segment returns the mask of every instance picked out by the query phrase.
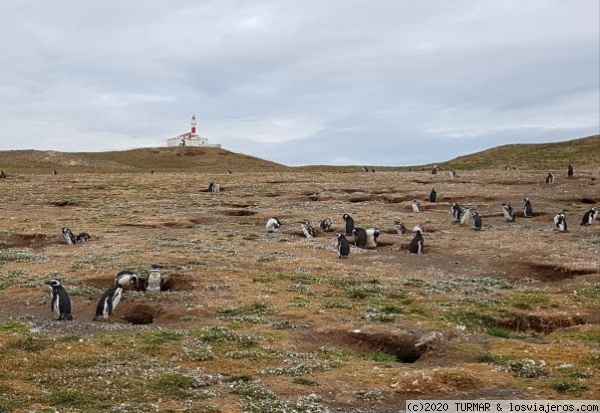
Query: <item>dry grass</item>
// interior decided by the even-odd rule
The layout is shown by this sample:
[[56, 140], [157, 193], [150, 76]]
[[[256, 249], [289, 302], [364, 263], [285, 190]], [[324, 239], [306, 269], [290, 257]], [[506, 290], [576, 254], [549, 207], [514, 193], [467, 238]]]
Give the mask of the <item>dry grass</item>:
[[[590, 207], [580, 199], [598, 197], [598, 172], [579, 168], [574, 179], [558, 178], [554, 185], [546, 185], [538, 171], [461, 171], [459, 180], [426, 172], [305, 172], [102, 174], [19, 175], [1, 181], [3, 226], [0, 238], [0, 411], [5, 412], [282, 412], [391, 412], [408, 398], [456, 398], [599, 399], [600, 324], [599, 221], [590, 227], [579, 227], [580, 216]], [[128, 290], [109, 324], [91, 322], [97, 300], [119, 270], [130, 269], [144, 276], [151, 263], [159, 264], [171, 280], [171, 290], [156, 294]], [[341, 214], [349, 212], [360, 226], [380, 228], [382, 245], [374, 250], [352, 250], [348, 260], [337, 259], [333, 232], [308, 240], [300, 236], [299, 221], [307, 219], [317, 225], [320, 219], [331, 216], [337, 229], [342, 228]], [[74, 322], [54, 321], [44, 280], [59, 277], [72, 296]], [[424, 256], [409, 255], [403, 250], [411, 237], [392, 234], [395, 219], [402, 219], [408, 228], [418, 225], [425, 229], [426, 244]], [[479, 232], [452, 222], [448, 203], [455, 201], [473, 207], [483, 215], [485, 229]], [[518, 212], [525, 195], [532, 200], [535, 218], [504, 222], [500, 203], [510, 201]], [[66, 245], [58, 234], [65, 224], [75, 232], [89, 231], [93, 238], [86, 244]], [[564, 209], [571, 230], [564, 234], [553, 231], [552, 216]], [[276, 216], [285, 224], [279, 233], [267, 234], [263, 226], [269, 216]], [[221, 184], [219, 195], [201, 192], [211, 180]], [[421, 199], [425, 212], [413, 214], [410, 200]], [[440, 201], [432, 205], [425, 200], [434, 186]], [[151, 316], [152, 324], [131, 325], [141, 315]]]

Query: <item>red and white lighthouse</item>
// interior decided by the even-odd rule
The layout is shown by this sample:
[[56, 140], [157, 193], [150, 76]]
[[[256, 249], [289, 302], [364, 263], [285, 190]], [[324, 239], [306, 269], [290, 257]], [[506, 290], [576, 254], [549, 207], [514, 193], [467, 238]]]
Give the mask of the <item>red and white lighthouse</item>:
[[196, 133], [196, 129], [197, 121], [194, 115], [193, 115], [190, 122], [191, 128], [191, 135], [195, 135]]

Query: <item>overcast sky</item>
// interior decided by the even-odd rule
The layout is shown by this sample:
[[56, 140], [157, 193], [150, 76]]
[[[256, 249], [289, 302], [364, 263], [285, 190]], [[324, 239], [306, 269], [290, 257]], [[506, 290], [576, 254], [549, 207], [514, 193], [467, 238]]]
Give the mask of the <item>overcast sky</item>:
[[598, 0], [263, 0], [53, 0], [0, 0], [0, 150], [33, 148], [66, 151], [99, 151], [166, 145], [166, 139], [188, 130], [192, 113], [198, 118], [198, 132], [224, 148], [290, 165], [323, 164], [412, 165], [440, 161], [506, 143], [561, 141], [600, 133], [600, 13]]

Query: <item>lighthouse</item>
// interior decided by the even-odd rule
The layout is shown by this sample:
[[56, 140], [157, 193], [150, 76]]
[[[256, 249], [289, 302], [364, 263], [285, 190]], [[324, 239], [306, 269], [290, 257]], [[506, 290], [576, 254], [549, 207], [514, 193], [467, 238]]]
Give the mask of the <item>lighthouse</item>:
[[220, 147], [220, 144], [208, 144], [208, 137], [203, 137], [198, 134], [196, 130], [197, 122], [195, 115], [192, 115], [190, 122], [190, 131], [181, 134], [171, 138], [167, 139], [167, 146], [171, 147], [176, 146], [191, 146], [196, 147], [200, 146], [207, 147]]

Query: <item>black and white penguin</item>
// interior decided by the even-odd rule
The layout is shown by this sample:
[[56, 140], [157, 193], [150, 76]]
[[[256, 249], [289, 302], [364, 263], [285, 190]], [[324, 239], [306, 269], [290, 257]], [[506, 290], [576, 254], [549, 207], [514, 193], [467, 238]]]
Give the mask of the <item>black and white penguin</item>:
[[566, 232], [567, 228], [566, 217], [564, 213], [559, 213], [554, 217], [554, 221], [555, 227], [559, 232]]
[[377, 246], [377, 239], [380, 235], [380, 231], [376, 228], [369, 228], [367, 229], [366, 230], [366, 248], [376, 248]]
[[532, 218], [533, 216], [533, 212], [531, 203], [528, 197], [524, 199], [523, 213], [525, 218]]
[[597, 217], [598, 215], [598, 211], [596, 207], [593, 207], [589, 210], [583, 215], [581, 225], [584, 226], [591, 225]]
[[451, 212], [453, 217], [456, 222], [459, 222], [463, 211], [462, 210], [460, 206], [456, 203], [452, 203], [451, 206]]
[[73, 320], [72, 314], [71, 305], [70, 299], [67, 292], [58, 280], [53, 279], [44, 283], [48, 286], [51, 296], [51, 310], [59, 317], [58, 320]]
[[364, 173], [365, 172], [369, 172], [369, 168], [368, 170], [367, 166], [363, 166]]
[[355, 227], [352, 232], [352, 234], [355, 238], [354, 239], [355, 246], [359, 248], [365, 248], [367, 244], [367, 234], [365, 229], [360, 227]]
[[328, 217], [321, 220], [320, 225], [321, 230], [325, 232], [329, 232], [332, 231], [333, 227], [332, 229], [333, 222], [332, 218]]
[[146, 291], [153, 292], [160, 292], [163, 281], [162, 271], [156, 265], [152, 265], [149, 271], [147, 280], [146, 285]]
[[312, 226], [308, 221], [303, 221], [301, 224], [301, 229], [306, 238], [314, 238], [315, 236], [315, 230]]
[[7, 177], [7, 176], [3, 170], [0, 170], [0, 179], [3, 179]]
[[434, 187], [432, 189], [429, 196], [429, 202], [435, 203], [437, 200], [437, 194]]
[[353, 218], [348, 214], [343, 214], [342, 218], [345, 222], [345, 235], [347, 236], [352, 235], [352, 231], [354, 230], [355, 226]]
[[505, 217], [506, 221], [510, 222], [514, 222], [515, 220], [513, 209], [510, 203], [507, 202], [502, 204], [502, 208], [504, 217]]
[[53, 174], [54, 176], [58, 175], [58, 173], [56, 169], [53, 169]]
[[457, 172], [456, 171], [452, 169], [451, 171], [450, 169], [450, 176], [453, 178], [457, 178], [458, 176]]
[[139, 279], [136, 274], [126, 270], [118, 273], [115, 279], [115, 284], [119, 284], [125, 289], [131, 289], [129, 288], [137, 289], [139, 284]]
[[465, 207], [467, 208], [464, 208], [460, 217], [460, 224], [464, 225], [468, 225], [473, 217], [473, 215], [470, 209], [471, 208]]
[[546, 178], [546, 183], [550, 183], [550, 184], [554, 183], [554, 174], [551, 172], [549, 172]]
[[477, 230], [481, 230], [482, 228], [482, 219], [478, 212], [473, 212], [472, 216], [473, 220], [473, 229]]
[[342, 258], [347, 259], [350, 251], [350, 245], [346, 238], [344, 234], [338, 232], [337, 237], [337, 249], [339, 258]]
[[88, 233], [84, 232], [81, 233], [75, 236], [71, 230], [67, 227], [63, 227], [62, 229], [62, 233], [65, 240], [69, 245], [73, 244], [82, 243], [88, 241], [91, 237]]
[[414, 231], [415, 235], [409, 244], [408, 249], [408, 253], [423, 254], [424, 239], [421, 228], [417, 226], [413, 228], [413, 233]]
[[573, 165], [571, 164], [569, 164], [567, 170], [567, 176], [570, 178], [572, 178], [574, 174]]
[[431, 174], [435, 174], [434, 175], [438, 174], [439, 170], [439, 168], [437, 164], [434, 164], [433, 168], [432, 166]]
[[265, 227], [267, 231], [267, 232], [271, 233], [280, 228], [282, 224], [281, 223], [277, 218], [273, 217], [272, 217], [268, 219], [266, 224]]
[[96, 309], [96, 313], [93, 319], [95, 321], [108, 320], [110, 316], [116, 308], [120, 301], [122, 296], [123, 286], [119, 284], [115, 284], [106, 291], [102, 296], [99, 301]]
[[403, 222], [399, 220], [396, 220], [394, 223], [395, 228], [397, 233], [401, 235], [404, 235], [407, 231], [405, 226]]
[[418, 200], [414, 199], [412, 203], [412, 208], [413, 212], [418, 213], [419, 213], [422, 211], [421, 206]]

